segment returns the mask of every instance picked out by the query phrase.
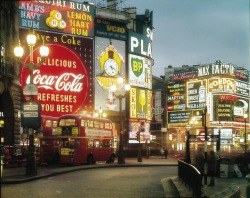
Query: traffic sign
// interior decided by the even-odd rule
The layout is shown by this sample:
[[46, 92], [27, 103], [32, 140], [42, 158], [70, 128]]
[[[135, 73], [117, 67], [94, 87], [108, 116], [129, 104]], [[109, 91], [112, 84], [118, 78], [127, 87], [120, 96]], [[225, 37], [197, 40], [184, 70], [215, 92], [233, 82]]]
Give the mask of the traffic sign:
[[198, 134], [197, 138], [198, 136], [199, 141], [204, 142], [205, 140], [205, 133], [206, 132], [202, 131]]
[[23, 93], [25, 95], [37, 95], [38, 93], [38, 89], [36, 85], [32, 84], [28, 84], [24, 86]]

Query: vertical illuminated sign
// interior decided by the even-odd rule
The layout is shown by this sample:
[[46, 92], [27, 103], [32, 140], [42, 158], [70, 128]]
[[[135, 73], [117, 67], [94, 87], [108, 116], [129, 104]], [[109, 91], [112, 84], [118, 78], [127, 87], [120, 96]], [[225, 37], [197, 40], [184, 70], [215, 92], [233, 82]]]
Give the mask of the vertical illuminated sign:
[[152, 91], [148, 90], [135, 88], [131, 88], [130, 93], [130, 118], [145, 119], [150, 120], [151, 118], [151, 107]]

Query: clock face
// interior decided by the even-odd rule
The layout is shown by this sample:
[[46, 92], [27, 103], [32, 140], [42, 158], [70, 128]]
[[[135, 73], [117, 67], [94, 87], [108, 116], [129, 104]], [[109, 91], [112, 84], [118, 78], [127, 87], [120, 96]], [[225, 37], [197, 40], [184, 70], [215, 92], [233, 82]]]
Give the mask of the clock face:
[[107, 74], [111, 76], [115, 76], [118, 72], [118, 66], [115, 60], [111, 59], [109, 59], [105, 61], [104, 65], [104, 69]]

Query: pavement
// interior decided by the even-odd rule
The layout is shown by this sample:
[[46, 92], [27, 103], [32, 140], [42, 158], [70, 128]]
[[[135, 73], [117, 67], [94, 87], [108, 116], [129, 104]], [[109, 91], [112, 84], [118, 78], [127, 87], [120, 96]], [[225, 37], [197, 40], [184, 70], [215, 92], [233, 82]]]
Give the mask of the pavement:
[[[98, 168], [118, 167], [143, 166], [178, 166], [178, 161], [176, 158], [169, 156], [167, 159], [158, 157], [143, 158], [142, 162], [138, 162], [137, 158], [125, 158], [125, 164], [118, 164], [117, 162], [109, 164], [104, 163], [100, 162], [94, 165], [86, 165], [66, 166], [62, 165], [58, 166], [49, 166], [45, 165], [37, 166], [37, 175], [33, 176], [26, 176], [26, 170], [25, 166], [19, 167], [13, 165], [6, 167], [4, 166], [1, 172], [1, 186], [8, 184], [8, 185], [21, 183], [52, 176], [80, 170]], [[242, 178], [215, 178], [215, 186], [202, 186], [202, 197], [220, 198], [231, 197], [250, 198], [250, 195], [246, 195], [246, 189], [249, 184], [245, 178], [241, 177]], [[166, 197], [193, 197], [193, 192], [176, 176], [174, 177], [167, 177], [162, 179], [161, 182], [165, 191]], [[209, 177], [208, 180], [209, 183]]]

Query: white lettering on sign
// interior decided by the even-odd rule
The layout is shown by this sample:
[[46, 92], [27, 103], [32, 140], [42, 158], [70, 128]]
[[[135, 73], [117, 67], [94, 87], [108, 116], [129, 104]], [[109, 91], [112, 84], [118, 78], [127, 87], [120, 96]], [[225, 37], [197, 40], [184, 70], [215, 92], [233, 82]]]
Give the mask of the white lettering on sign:
[[[40, 75], [40, 70], [35, 70], [33, 71], [34, 79], [34, 84], [41, 88], [42, 86], [42, 88], [54, 90], [55, 89], [59, 91], [64, 90], [62, 91], [80, 92], [83, 88], [83, 83], [79, 81], [82, 80], [84, 77], [84, 75], [80, 74], [76, 75], [72, 73], [63, 73], [62, 75], [58, 76], [52, 76], [44, 75]], [[30, 81], [30, 75], [29, 75], [26, 81], [26, 83], [27, 85]]]
[[95, 129], [85, 128], [86, 137], [87, 136], [104, 136], [111, 137], [112, 135], [112, 131], [108, 130]]
[[232, 65], [227, 65], [221, 64], [223, 65], [211, 65], [203, 66], [198, 68], [198, 76], [204, 76], [218, 74], [229, 74], [233, 75], [235, 70], [234, 71], [234, 66]]
[[140, 39], [140, 41], [135, 37], [131, 37], [131, 52], [135, 52], [135, 49], [138, 48], [139, 48], [140, 52], [140, 54], [147, 56], [152, 58], [152, 48], [151, 43], [148, 43], [148, 45], [146, 49], [148, 50], [146, 51], [144, 51], [144, 40], [142, 39]]
[[234, 79], [225, 78], [222, 78], [218, 79], [213, 79], [209, 80], [209, 88], [210, 90], [208, 91], [229, 91], [231, 92], [236, 90], [235, 81]]
[[149, 28], [148, 27], [146, 31], [147, 32], [147, 36], [152, 42], [153, 38], [153, 31]]

